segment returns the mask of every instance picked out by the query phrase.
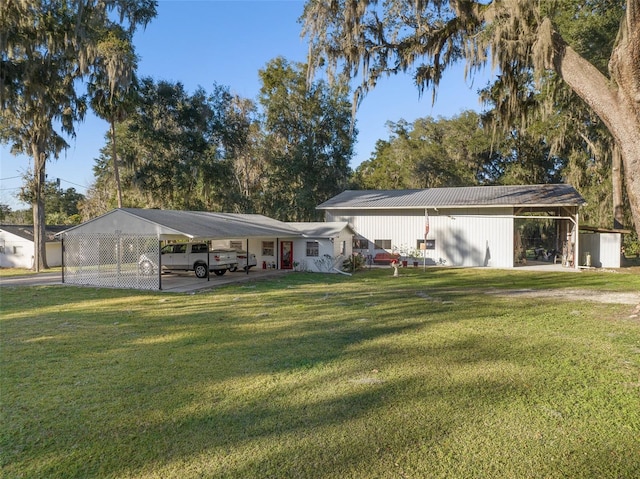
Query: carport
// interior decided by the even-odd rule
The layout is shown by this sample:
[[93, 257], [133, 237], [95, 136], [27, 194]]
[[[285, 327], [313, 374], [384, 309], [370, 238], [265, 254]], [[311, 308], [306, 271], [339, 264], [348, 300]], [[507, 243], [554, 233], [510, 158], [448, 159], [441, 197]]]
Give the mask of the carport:
[[62, 283], [147, 290], [162, 289], [162, 278], [160, 269], [157, 274], [145, 275], [139, 268], [140, 257], [156, 258], [160, 265], [160, 251], [163, 241], [207, 241], [235, 238], [244, 238], [248, 254], [250, 238], [266, 238], [278, 240], [282, 238], [296, 238], [301, 236], [300, 232], [284, 223], [262, 215], [248, 214], [235, 214], [151, 209], [121, 208], [59, 233], [62, 237]]

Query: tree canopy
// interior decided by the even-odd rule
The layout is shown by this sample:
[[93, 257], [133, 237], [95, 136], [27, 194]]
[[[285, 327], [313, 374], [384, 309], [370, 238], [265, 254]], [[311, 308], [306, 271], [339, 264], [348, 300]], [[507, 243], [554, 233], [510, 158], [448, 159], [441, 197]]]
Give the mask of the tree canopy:
[[33, 193], [35, 269], [46, 268], [44, 189], [46, 161], [68, 147], [65, 137], [75, 135], [74, 125], [83, 118], [87, 107], [85, 97], [77, 90], [87, 75], [104, 67], [111, 86], [116, 82], [117, 70], [99, 61], [101, 53], [98, 47], [112, 31], [124, 31], [129, 40], [137, 27], [146, 25], [156, 14], [156, 0], [66, 0], [62, 1], [36, 0], [5, 0], [0, 11], [0, 103], [3, 113], [0, 119], [0, 141], [12, 145], [12, 151], [30, 155], [33, 159]]
[[[527, 114], [518, 97], [524, 75], [531, 73], [539, 88], [554, 84], [541, 82], [552, 72], [565, 83], [602, 121], [614, 139], [623, 160], [625, 185], [636, 227], [640, 231], [640, 68], [640, 5], [637, 0], [596, 0], [587, 3], [571, 0], [566, 2], [517, 0], [476, 1], [472, 0], [389, 0], [384, 2], [347, 0], [308, 0], [305, 7], [303, 34], [309, 36], [314, 66], [325, 65], [331, 75], [340, 73], [352, 78], [360, 78], [361, 82], [356, 92], [357, 100], [383, 76], [411, 71], [419, 88], [437, 88], [445, 69], [460, 61], [465, 61], [470, 74], [490, 63], [500, 75], [503, 111], [524, 121]], [[609, 33], [616, 20], [618, 26], [614, 41]], [[502, 125], [508, 129], [514, 122], [508, 121]], [[557, 100], [556, 95], [550, 94], [548, 99]]]

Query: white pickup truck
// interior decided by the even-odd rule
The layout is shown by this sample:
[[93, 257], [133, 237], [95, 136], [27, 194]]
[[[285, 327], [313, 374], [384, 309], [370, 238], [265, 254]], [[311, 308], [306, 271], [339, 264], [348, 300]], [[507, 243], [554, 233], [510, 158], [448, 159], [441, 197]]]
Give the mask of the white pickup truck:
[[[161, 250], [161, 267], [162, 271], [194, 271], [198, 278], [207, 278], [207, 263], [210, 271], [219, 276], [223, 275], [227, 270], [235, 271], [238, 267], [238, 260], [236, 252], [230, 249], [209, 249], [207, 243], [177, 243], [164, 246]], [[144, 274], [154, 274], [157, 270], [156, 262], [144, 255], [139, 260], [140, 271]]]

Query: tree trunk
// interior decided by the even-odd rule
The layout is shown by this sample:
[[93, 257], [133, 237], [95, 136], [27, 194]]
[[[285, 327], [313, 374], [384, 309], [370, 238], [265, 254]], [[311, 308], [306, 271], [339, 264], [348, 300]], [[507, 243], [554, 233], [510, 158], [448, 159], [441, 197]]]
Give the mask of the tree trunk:
[[117, 191], [117, 202], [118, 208], [122, 208], [122, 193], [117, 156], [116, 140], [115, 121], [112, 117], [110, 122], [111, 128], [112, 157], [114, 173]]
[[[634, 84], [624, 83], [629, 77], [613, 78], [619, 83], [613, 84], [592, 65], [566, 44], [559, 34], [553, 33], [555, 52], [553, 67], [568, 85], [603, 121], [619, 147], [622, 160], [626, 189], [636, 230], [640, 234], [640, 116], [636, 114], [634, 101], [629, 101], [634, 97]], [[617, 49], [624, 49], [624, 43], [619, 43]], [[633, 61], [632, 52], [628, 52], [629, 61]], [[618, 55], [624, 57], [623, 52], [617, 51]], [[637, 35], [640, 39], [640, 29]]]
[[612, 185], [613, 207], [613, 227], [616, 229], [624, 229], [624, 214], [623, 191], [623, 182], [622, 159], [618, 146], [614, 144], [612, 152]]
[[46, 159], [46, 155], [35, 143], [32, 147], [34, 163], [34, 169], [33, 192], [34, 198], [32, 203], [34, 228], [33, 236], [34, 244], [34, 259], [32, 268], [37, 272], [48, 268], [46, 257], [46, 234], [45, 229], [46, 225], [44, 199], [44, 189], [46, 177], [45, 173]]

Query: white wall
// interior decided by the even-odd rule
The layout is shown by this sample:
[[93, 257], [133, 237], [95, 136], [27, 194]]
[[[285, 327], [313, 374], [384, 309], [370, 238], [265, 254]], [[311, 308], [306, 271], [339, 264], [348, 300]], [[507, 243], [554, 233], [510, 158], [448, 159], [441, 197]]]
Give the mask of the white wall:
[[62, 251], [61, 242], [46, 242], [46, 253], [47, 265], [50, 267], [56, 267], [62, 265]]
[[0, 267], [7, 267], [24, 268], [29, 269], [33, 267], [34, 247], [33, 242], [8, 232], [0, 230]]
[[[513, 229], [512, 208], [501, 208], [475, 208], [429, 211], [429, 240], [435, 240], [435, 250], [426, 250], [427, 264], [443, 264], [447, 266], [470, 266], [513, 267]], [[390, 251], [417, 247], [417, 241], [424, 238], [425, 222], [424, 208], [413, 210], [366, 210], [362, 211], [350, 210], [330, 210], [326, 212], [326, 221], [348, 221], [358, 236], [369, 240], [369, 250], [361, 253], [374, 255], [382, 250], [376, 250], [372, 242], [379, 239], [390, 239], [392, 246]]]
[[[293, 241], [293, 261], [299, 265], [294, 269], [303, 271], [322, 272], [328, 272], [328, 266], [333, 263], [324, 257], [326, 255], [337, 260], [341, 254], [342, 246], [344, 241], [345, 259], [352, 254], [352, 235], [345, 229], [339, 236], [333, 239], [333, 242], [327, 238], [316, 239], [310, 238], [287, 238], [276, 240], [275, 238], [249, 239], [249, 251], [256, 255], [258, 269], [263, 269], [263, 263], [270, 265], [275, 263], [277, 268], [279, 268], [280, 254], [280, 241]], [[242, 242], [242, 250], [246, 250], [246, 239], [243, 240], [237, 239], [235, 240], [216, 240], [212, 241], [213, 247], [226, 248], [230, 248], [233, 242]], [[309, 257], [306, 255], [307, 251], [307, 241], [312, 242], [318, 242], [318, 257]], [[263, 241], [273, 241], [274, 245], [274, 255], [262, 255], [262, 245]]]
[[591, 267], [619, 268], [621, 265], [621, 234], [617, 233], [580, 233], [579, 238], [579, 253], [578, 257], [579, 265], [585, 266], [586, 260], [585, 256], [587, 252], [591, 255]]

